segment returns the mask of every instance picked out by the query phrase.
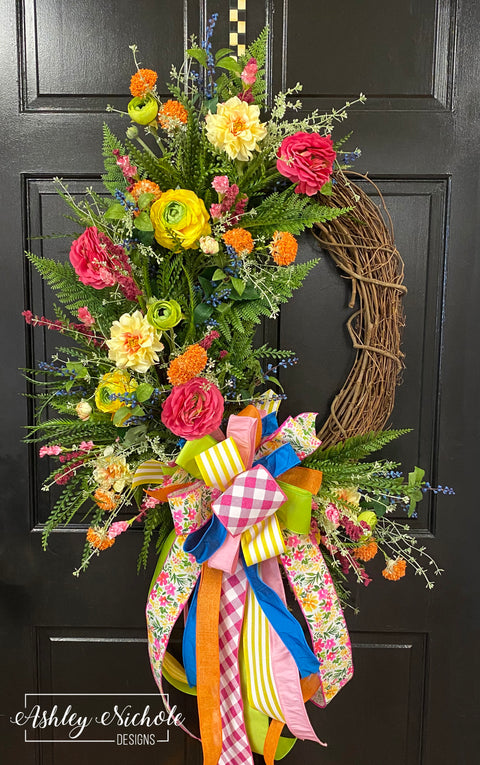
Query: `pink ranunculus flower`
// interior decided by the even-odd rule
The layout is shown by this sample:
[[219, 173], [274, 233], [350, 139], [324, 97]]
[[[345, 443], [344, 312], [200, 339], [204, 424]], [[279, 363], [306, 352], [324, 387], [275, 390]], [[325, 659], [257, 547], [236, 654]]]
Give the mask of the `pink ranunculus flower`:
[[164, 403], [161, 419], [164, 425], [176, 435], [189, 440], [199, 438], [211, 433], [219, 427], [222, 420], [224, 408], [224, 399], [218, 387], [204, 378], [196, 377], [189, 381], [174, 387]]
[[119, 269], [130, 274], [131, 268], [126, 254], [123, 248], [115, 245], [106, 235], [98, 231], [96, 227], [92, 226], [86, 229], [84, 233], [72, 243], [69, 258], [81, 282], [96, 289], [101, 289], [106, 286], [111, 286], [111, 277], [116, 282], [114, 271]]
[[86, 229], [82, 235], [72, 243], [69, 256], [76, 273], [81, 282], [96, 289], [101, 289], [105, 287], [110, 287], [118, 283], [124, 295], [129, 299], [134, 300], [139, 291], [131, 276], [131, 266], [127, 255], [123, 247], [116, 245], [109, 237], [93, 226]]
[[333, 148], [333, 143], [330, 136], [321, 136], [316, 133], [297, 132], [293, 135], [286, 137], [282, 142], [277, 153], [277, 168], [280, 174], [290, 179], [296, 185], [295, 192], [312, 196], [318, 192], [329, 179], [331, 175], [336, 154]]
[[245, 85], [250, 86], [254, 84], [256, 80], [258, 69], [258, 65], [256, 59], [252, 57], [247, 63], [244, 68], [240, 76], [242, 81]]

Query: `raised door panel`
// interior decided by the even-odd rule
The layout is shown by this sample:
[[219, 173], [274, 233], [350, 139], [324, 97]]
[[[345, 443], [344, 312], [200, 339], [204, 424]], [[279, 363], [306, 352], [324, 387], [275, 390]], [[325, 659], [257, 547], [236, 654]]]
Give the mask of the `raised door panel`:
[[168, 80], [171, 63], [181, 67], [188, 34], [198, 30], [198, 9], [194, 2], [159, 3], [154, 0], [138, 0], [134, 3], [118, 0], [113, 4], [105, 1], [87, 0], [72, 3], [65, 0], [19, 0], [18, 37], [21, 43], [22, 95], [22, 108], [27, 111], [104, 111], [107, 103], [124, 110], [133, 63], [128, 48], [134, 43], [139, 45], [138, 59], [141, 65], [158, 70], [159, 93], [163, 97], [169, 97], [163, 85]]
[[[368, 96], [366, 109], [387, 110], [445, 110], [451, 107], [456, 0], [418, 0], [402, 4], [394, 0], [364, 0], [359, 4], [343, 0], [331, 5], [323, 12], [316, 0], [284, 0], [283, 4], [275, 3], [274, 27], [276, 40], [274, 51], [276, 60], [274, 80], [278, 89], [302, 82], [305, 106], [309, 108], [329, 108], [343, 100], [353, 100], [361, 91]], [[342, 57], [349, 65], [342, 65]]]

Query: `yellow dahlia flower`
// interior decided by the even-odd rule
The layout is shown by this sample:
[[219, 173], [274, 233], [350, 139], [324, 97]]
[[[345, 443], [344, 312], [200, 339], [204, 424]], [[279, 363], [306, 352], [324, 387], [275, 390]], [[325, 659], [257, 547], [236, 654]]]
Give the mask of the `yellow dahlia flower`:
[[155, 239], [162, 246], [173, 251], [198, 247], [198, 240], [202, 237], [210, 234], [209, 216], [204, 203], [193, 191], [182, 189], [171, 190], [166, 191], [151, 207], [150, 216], [155, 232]]
[[237, 159], [243, 161], [251, 160], [253, 150], [259, 150], [257, 145], [267, 134], [266, 125], [259, 120], [260, 110], [258, 106], [241, 100], [236, 96], [229, 99], [224, 103], [218, 104], [216, 114], [208, 113], [206, 117], [207, 129], [207, 138], [215, 147], [225, 151], [231, 159]]
[[125, 370], [119, 369], [102, 376], [96, 389], [95, 394], [95, 400], [96, 406], [100, 411], [113, 413], [126, 404], [118, 398], [111, 399], [110, 396], [114, 394], [118, 395], [133, 392], [139, 385]]
[[118, 321], [114, 321], [110, 329], [110, 339], [105, 341], [109, 350], [109, 358], [115, 362], [120, 369], [129, 368], [144, 374], [153, 364], [160, 360], [156, 352], [164, 349], [155, 330], [138, 309], [131, 315], [126, 313], [122, 315]]

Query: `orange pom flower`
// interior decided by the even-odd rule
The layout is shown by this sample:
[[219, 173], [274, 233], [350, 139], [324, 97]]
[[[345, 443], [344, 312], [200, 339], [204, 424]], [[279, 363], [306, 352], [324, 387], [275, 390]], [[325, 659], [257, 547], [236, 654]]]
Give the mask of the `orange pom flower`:
[[239, 257], [243, 257], [251, 253], [254, 247], [254, 244], [252, 236], [249, 231], [242, 228], [233, 228], [223, 234], [222, 237], [225, 243], [233, 248]]
[[155, 195], [155, 200], [159, 199], [162, 193], [158, 185], [150, 180], [145, 179], [136, 182], [133, 186], [130, 191], [131, 194], [137, 202], [141, 194], [148, 193]]
[[206, 350], [196, 343], [188, 347], [184, 353], [171, 361], [167, 371], [167, 375], [170, 382], [173, 386], [181, 385], [198, 376], [206, 366], [208, 358]]
[[361, 561], [366, 562], [374, 558], [378, 551], [378, 546], [375, 540], [371, 540], [366, 543], [360, 546], [353, 551], [353, 554], [356, 559]]
[[276, 231], [269, 246], [270, 252], [275, 262], [279, 265], [285, 266], [293, 262], [297, 256], [298, 244], [294, 236], [288, 232], [282, 232]]
[[143, 97], [154, 88], [158, 76], [155, 71], [148, 69], [140, 69], [131, 77], [130, 88], [130, 92], [133, 97]]
[[102, 551], [110, 547], [114, 544], [115, 540], [114, 538], [110, 539], [107, 534], [107, 531], [97, 529], [90, 527], [87, 532], [87, 539], [90, 544], [94, 547]]
[[115, 509], [117, 505], [118, 501], [118, 497], [115, 493], [111, 491], [98, 488], [94, 494], [94, 498], [99, 508], [104, 511], [111, 511]]
[[390, 559], [387, 561], [386, 568], [382, 571], [382, 575], [388, 580], [392, 581], [396, 581], [405, 576], [406, 568], [406, 561], [400, 558], [394, 559], [396, 560]]
[[180, 102], [170, 99], [161, 106], [158, 113], [158, 120], [162, 128], [167, 129], [177, 122], [184, 124], [187, 122], [188, 116], [188, 111]]
[[[157, 184], [149, 180], [145, 179], [146, 180], [141, 180], [135, 183], [131, 189], [130, 192], [136, 203], [142, 194], [148, 193], [154, 195], [154, 200], [151, 201], [156, 201], [162, 196], [162, 192]], [[141, 210], [134, 210], [134, 216], [136, 217], [140, 214]]]

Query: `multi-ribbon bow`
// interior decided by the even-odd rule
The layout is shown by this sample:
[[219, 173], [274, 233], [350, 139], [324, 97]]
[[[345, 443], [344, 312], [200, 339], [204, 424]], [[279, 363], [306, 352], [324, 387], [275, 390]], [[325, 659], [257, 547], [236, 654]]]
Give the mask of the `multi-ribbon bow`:
[[[253, 765], [252, 751], [263, 752], [267, 765], [287, 754], [295, 740], [280, 736], [285, 723], [295, 737], [319, 742], [306, 714], [304, 702], [308, 699], [323, 707], [350, 678], [353, 672], [349, 637], [334, 585], [319, 549], [311, 519], [311, 498], [321, 484], [321, 472], [302, 467], [300, 461], [319, 446], [314, 429], [315, 414], [308, 413], [288, 418], [279, 428], [273, 405], [267, 414], [250, 405], [239, 415], [230, 416], [225, 437], [222, 432], [186, 443], [173, 466], [151, 461], [139, 466], [133, 485], [160, 484], [147, 493], [170, 504], [175, 528], [163, 548], [146, 605], [150, 655], [154, 677], [162, 691], [162, 676], [186, 692], [196, 692], [205, 765]], [[191, 596], [183, 639], [183, 667], [166, 652], [173, 626]], [[308, 646], [302, 627], [286, 607], [280, 560], [309, 628], [314, 650]]]

